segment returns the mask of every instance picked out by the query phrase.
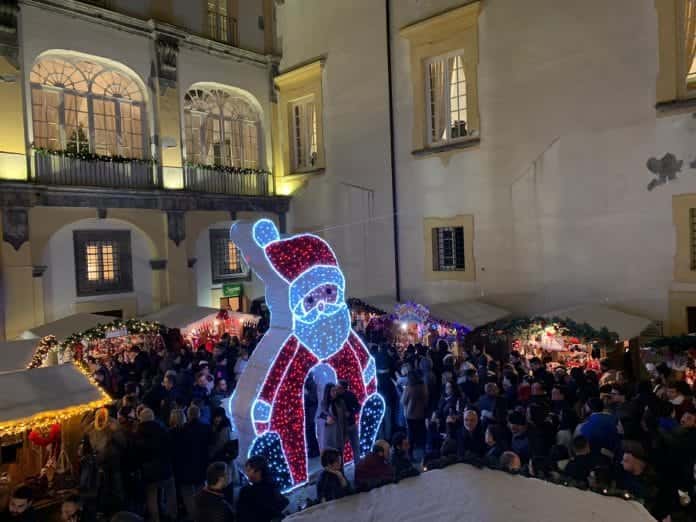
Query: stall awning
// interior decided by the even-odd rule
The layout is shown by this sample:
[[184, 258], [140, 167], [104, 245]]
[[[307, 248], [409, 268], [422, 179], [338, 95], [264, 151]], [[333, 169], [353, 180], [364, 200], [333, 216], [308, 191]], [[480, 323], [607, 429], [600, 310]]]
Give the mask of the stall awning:
[[445, 321], [462, 325], [472, 330], [478, 327], [505, 317], [510, 313], [508, 310], [475, 300], [465, 300], [445, 303], [439, 303], [428, 306], [432, 318], [436, 320]]
[[19, 371], [0, 375], [0, 434], [10, 432], [22, 425], [30, 427], [43, 421], [53, 422], [61, 417], [79, 413], [79, 409], [97, 408], [111, 400], [79, 370], [72, 363], [50, 367]]
[[61, 319], [35, 327], [22, 333], [19, 339], [40, 339], [47, 336], [52, 335], [60, 342], [64, 340], [73, 334], [85, 331], [95, 327], [100, 324], [107, 324], [113, 321], [114, 318], [101, 315], [83, 313], [79, 313], [65, 317]]
[[144, 321], [157, 322], [169, 328], [175, 328], [184, 329], [194, 324], [207, 319], [213, 320], [220, 310], [210, 307], [200, 307], [195, 305], [181, 304], [175, 304], [166, 307], [154, 313], [147, 315], [142, 318]]
[[360, 298], [360, 300], [369, 305], [387, 314], [392, 314], [399, 303], [393, 297], [389, 296], [371, 296], [373, 297]]
[[598, 522], [622, 520], [634, 522], [656, 522], [640, 503], [555, 484], [541, 480], [512, 475], [501, 471], [480, 469], [464, 464], [458, 464], [439, 470], [435, 470], [363, 493], [315, 506], [287, 517], [286, 522], [305, 522], [325, 520], [334, 522], [375, 521], [389, 521], [396, 520], [420, 522], [435, 521], [441, 522], [480, 521], [494, 522], [503, 521], [528, 522], [563, 520], [569, 522], [583, 522], [591, 520]]
[[586, 323], [598, 330], [605, 327], [611, 332], [616, 332], [621, 340], [628, 340], [640, 336], [642, 332], [652, 325], [653, 321], [647, 318], [622, 312], [614, 308], [603, 305], [587, 305], [577, 307], [554, 311], [543, 314], [546, 317], [568, 318], [578, 323]]
[[38, 343], [37, 339], [0, 342], [0, 374], [22, 370], [26, 369], [29, 364], [36, 349]]

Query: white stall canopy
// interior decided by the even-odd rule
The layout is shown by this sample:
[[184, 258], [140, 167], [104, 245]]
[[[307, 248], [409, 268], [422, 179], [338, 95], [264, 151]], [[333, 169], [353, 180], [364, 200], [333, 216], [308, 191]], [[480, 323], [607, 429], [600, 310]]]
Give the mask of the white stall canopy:
[[15, 420], [28, 418], [43, 413], [87, 404], [103, 400], [103, 395], [100, 389], [94, 385], [72, 363], [50, 367], [7, 373], [0, 375], [0, 424]]
[[22, 370], [26, 369], [30, 363], [37, 347], [38, 343], [38, 339], [29, 339], [25, 340], [0, 342], [0, 374]]
[[78, 313], [61, 319], [38, 326], [24, 332], [20, 335], [20, 339], [39, 339], [51, 335], [55, 336], [60, 343], [73, 334], [85, 331], [95, 327], [100, 324], [107, 324], [112, 322], [117, 318], [101, 315], [82, 313]]
[[208, 320], [213, 321], [220, 310], [209, 307], [200, 307], [195, 305], [183, 304], [174, 304], [161, 309], [158, 311], [143, 317], [143, 321], [157, 322], [169, 328], [185, 329], [197, 323]]
[[510, 475], [505, 472], [485, 469], [481, 470], [460, 463], [441, 470], [430, 471], [420, 476], [336, 501], [321, 504], [285, 518], [287, 522], [329, 521], [334, 522], [381, 522], [390, 521], [413, 522], [509, 522], [548, 522], [555, 521], [578, 522], [614, 522], [619, 521], [642, 522], [656, 522], [639, 502], [600, 495], [570, 487], [566, 487], [535, 479]]
[[629, 340], [638, 337], [653, 324], [653, 321], [647, 318], [622, 312], [614, 308], [603, 305], [588, 305], [554, 311], [543, 314], [547, 318], [557, 317], [563, 319], [567, 318], [579, 323], [586, 323], [598, 330], [605, 327], [610, 331], [618, 334], [621, 340]]
[[508, 310], [475, 300], [463, 300], [451, 302], [434, 304], [429, 306], [431, 318], [435, 320], [445, 321], [461, 325], [473, 330], [474, 329], [507, 316], [511, 313]]

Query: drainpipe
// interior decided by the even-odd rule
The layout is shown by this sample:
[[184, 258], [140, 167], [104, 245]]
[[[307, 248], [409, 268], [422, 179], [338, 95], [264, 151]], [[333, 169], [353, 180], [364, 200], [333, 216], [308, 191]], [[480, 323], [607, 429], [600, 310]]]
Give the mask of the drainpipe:
[[391, 29], [391, 0], [385, 0], [386, 24], [387, 68], [388, 75], [389, 125], [390, 147], [390, 163], [392, 190], [393, 220], [394, 254], [396, 301], [401, 302], [400, 260], [399, 255], [399, 234], [397, 186], [396, 172], [394, 124], [393, 95], [392, 66], [392, 57], [391, 42], [392, 38]]

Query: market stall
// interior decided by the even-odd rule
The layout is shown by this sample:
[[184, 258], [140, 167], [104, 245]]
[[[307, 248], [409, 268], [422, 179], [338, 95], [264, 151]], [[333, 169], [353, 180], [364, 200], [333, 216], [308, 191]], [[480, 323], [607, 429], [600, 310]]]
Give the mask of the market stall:
[[35, 327], [25, 331], [20, 335], [20, 339], [41, 339], [48, 336], [54, 336], [60, 343], [68, 337], [77, 332], [84, 331], [95, 327], [99, 325], [113, 321], [113, 318], [102, 315], [83, 313], [78, 313], [47, 323]]
[[17, 371], [25, 369], [30, 365], [33, 356], [39, 343], [37, 339], [0, 342], [0, 374]]
[[675, 377], [678, 381], [683, 377], [692, 387], [696, 382], [696, 334], [658, 338], [641, 347], [641, 363], [648, 373], [654, 374], [660, 365], [664, 365], [675, 373]]
[[143, 321], [156, 322], [170, 329], [178, 329], [185, 341], [195, 348], [199, 346], [218, 342], [224, 333], [241, 338], [248, 327], [256, 327], [260, 317], [254, 315], [186, 304], [175, 304], [164, 308], [157, 312], [143, 317]]
[[20, 483], [26, 483], [35, 490], [37, 507], [46, 506], [59, 501], [64, 495], [74, 490], [77, 485], [77, 447], [86, 430], [82, 422], [84, 416], [111, 403], [111, 398], [103, 392], [89, 376], [73, 364], [0, 374], [0, 513], [5, 509], [10, 491]]
[[529, 522], [562, 520], [570, 522], [611, 522], [621, 520], [636, 522], [654, 522], [655, 520], [640, 503], [622, 498], [606, 496], [535, 479], [459, 464], [439, 470], [430, 471], [419, 476], [331, 502], [323, 503], [287, 517], [286, 522], [328, 520], [335, 522], [354, 522], [358, 513], [360, 521], [371, 522], [393, 520], [454, 522], [459, 521], [504, 521]]
[[586, 323], [578, 323], [568, 318], [539, 316], [541, 317], [521, 317], [501, 320], [486, 325], [475, 333], [476, 339], [482, 340], [488, 345], [505, 344], [508, 350], [513, 349], [519, 351], [522, 356], [528, 358], [550, 356], [552, 360], [552, 365], [562, 365], [568, 367], [581, 367], [591, 369], [599, 369], [599, 359], [615, 348], [619, 340], [619, 335], [605, 327], [597, 329]]
[[117, 320], [104, 324], [100, 324], [86, 330], [74, 332], [62, 339], [51, 336], [42, 338], [32, 358], [29, 368], [35, 368], [76, 361], [83, 364], [89, 356], [96, 359], [108, 357], [119, 357], [136, 345], [148, 351], [158, 343], [163, 342], [160, 333], [162, 326], [159, 324], [136, 319], [129, 320]]

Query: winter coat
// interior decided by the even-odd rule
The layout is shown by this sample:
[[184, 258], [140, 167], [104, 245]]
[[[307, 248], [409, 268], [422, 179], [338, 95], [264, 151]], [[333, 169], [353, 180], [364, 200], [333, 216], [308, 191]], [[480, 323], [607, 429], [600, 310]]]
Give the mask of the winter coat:
[[183, 472], [178, 478], [179, 483], [184, 484], [202, 485], [205, 481], [206, 473], [208, 462], [208, 446], [211, 436], [211, 426], [203, 423], [198, 420], [191, 420], [182, 428], [183, 436], [183, 444], [185, 444], [185, 450], [181, 453], [175, 453], [175, 458], [180, 461]]
[[370, 453], [358, 462], [355, 468], [355, 483], [357, 491], [363, 491], [394, 481], [394, 470], [381, 454]]
[[426, 415], [426, 410], [428, 403], [428, 391], [426, 386], [423, 382], [418, 384], [408, 384], [404, 390], [401, 398], [401, 402], [404, 408], [404, 414], [407, 420], [417, 420], [424, 419]]
[[395, 447], [392, 451], [390, 462], [395, 474], [395, 480], [399, 481], [406, 478], [419, 475], [420, 473], [412, 464], [405, 452], [396, 448]]
[[205, 488], [195, 496], [196, 516], [195, 518], [196, 522], [234, 522], [234, 517], [233, 508], [225, 499], [223, 494]]
[[240, 491], [237, 503], [237, 508], [238, 522], [270, 522], [275, 519], [282, 517], [282, 513], [289, 503], [288, 499], [281, 495], [277, 487], [270, 483], [258, 483], [245, 486]]
[[320, 474], [316, 485], [317, 495], [317, 500], [324, 501], [329, 501], [338, 499], [350, 494], [351, 490], [350, 484], [346, 479], [346, 487], [343, 486], [338, 476], [334, 473], [323, 469]]
[[172, 455], [169, 435], [164, 427], [156, 421], [148, 421], [140, 424], [136, 434], [136, 450], [142, 474], [142, 479], [145, 484], [149, 484], [165, 480], [172, 477], [172, 472], [171, 457]]

